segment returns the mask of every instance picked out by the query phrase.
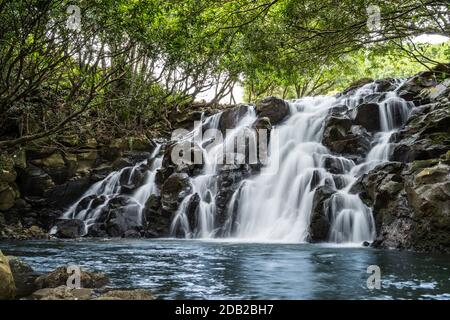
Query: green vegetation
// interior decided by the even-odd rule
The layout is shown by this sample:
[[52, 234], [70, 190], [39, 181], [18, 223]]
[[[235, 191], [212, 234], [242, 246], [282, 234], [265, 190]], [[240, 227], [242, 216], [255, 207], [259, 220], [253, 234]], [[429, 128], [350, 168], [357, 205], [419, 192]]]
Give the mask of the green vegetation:
[[[450, 44], [432, 45], [419, 45], [411, 40], [416, 36], [426, 34], [450, 35], [449, 7], [447, 1], [379, 1], [379, 25], [369, 26], [375, 15], [370, 1], [360, 0], [346, 1], [249, 0], [216, 1], [208, 0], [98, 0], [94, 1], [38, 0], [0, 0], [0, 148], [6, 148], [54, 137], [60, 134], [82, 136], [86, 131], [97, 137], [130, 135], [134, 132], [170, 129], [169, 114], [187, 107], [203, 93], [211, 92], [210, 106], [227, 96], [230, 102], [234, 103], [233, 90], [238, 84], [245, 88], [245, 99], [252, 102], [264, 96], [271, 95], [292, 98], [341, 90], [359, 78], [402, 77], [449, 60]], [[77, 7], [80, 11], [81, 24], [77, 24]]]

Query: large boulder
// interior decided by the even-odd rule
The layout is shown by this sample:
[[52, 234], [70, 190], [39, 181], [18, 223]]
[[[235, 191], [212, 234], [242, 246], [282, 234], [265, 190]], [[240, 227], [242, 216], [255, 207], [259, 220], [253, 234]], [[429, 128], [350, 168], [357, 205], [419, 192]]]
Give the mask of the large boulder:
[[219, 124], [219, 129], [224, 135], [226, 132], [226, 130], [235, 128], [238, 122], [246, 115], [249, 110], [249, 106], [245, 105], [239, 105], [231, 109], [229, 109], [223, 112], [220, 117]]
[[259, 118], [265, 117], [269, 118], [272, 125], [278, 124], [284, 120], [290, 113], [290, 109], [288, 103], [281, 99], [274, 97], [268, 97], [256, 103], [256, 111]]
[[38, 289], [34, 282], [39, 275], [39, 274], [34, 271], [32, 267], [22, 260], [17, 257], [12, 256], [8, 256], [9, 263], [14, 280], [17, 291], [16, 292], [16, 298], [26, 297], [32, 294], [36, 290]]
[[126, 206], [114, 209], [109, 212], [109, 216], [106, 225], [106, 230], [107, 234], [113, 237], [136, 237], [136, 232], [140, 232], [143, 226], [143, 221], [141, 213], [141, 208], [139, 204], [135, 203], [131, 203]]
[[313, 204], [311, 214], [310, 222], [308, 239], [312, 242], [322, 242], [327, 240], [330, 230], [331, 225], [331, 221], [328, 210], [328, 204], [330, 197], [336, 192], [331, 187], [327, 186], [320, 186], [316, 191], [314, 195]]
[[358, 105], [355, 109], [352, 110], [354, 119], [354, 123], [363, 127], [370, 132], [376, 132], [380, 131], [380, 114], [379, 105], [376, 103], [366, 103]]
[[330, 151], [339, 154], [352, 155], [356, 155], [360, 157], [364, 157], [370, 149], [372, 136], [368, 133], [366, 129], [361, 126], [355, 125], [352, 124], [352, 120], [348, 116], [336, 115], [333, 114], [327, 117], [324, 126], [324, 130], [322, 142]]
[[85, 224], [82, 220], [76, 219], [59, 219], [56, 223], [55, 225], [56, 231], [54, 235], [59, 238], [77, 238], [81, 237], [85, 234], [86, 228]]
[[[36, 278], [35, 283], [36, 287], [40, 289], [47, 288], [56, 288], [60, 286], [67, 285], [68, 278], [74, 273], [68, 273], [68, 267], [59, 267], [50, 273], [40, 276]], [[109, 283], [109, 279], [105, 274], [101, 273], [97, 273], [89, 272], [81, 270], [80, 277], [80, 283], [82, 288], [100, 288], [105, 286]]]
[[192, 187], [189, 180], [190, 179], [188, 175], [184, 173], [174, 173], [166, 180], [162, 186], [161, 191], [161, 198], [162, 208], [166, 211], [171, 212], [175, 212], [181, 202], [187, 195], [191, 193]]
[[14, 298], [16, 294], [16, 289], [12, 272], [10, 267], [8, 258], [4, 256], [0, 250], [0, 300], [5, 300]]

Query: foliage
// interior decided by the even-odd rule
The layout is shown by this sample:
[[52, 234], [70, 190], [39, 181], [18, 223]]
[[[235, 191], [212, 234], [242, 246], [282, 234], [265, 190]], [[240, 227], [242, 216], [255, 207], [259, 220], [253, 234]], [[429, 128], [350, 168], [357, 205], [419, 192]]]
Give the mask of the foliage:
[[[0, 5], [0, 148], [7, 148], [56, 135], [66, 130], [77, 131], [80, 126], [119, 135], [133, 130], [144, 131], [163, 121], [170, 130], [169, 114], [191, 103], [207, 91], [210, 95], [209, 104], [216, 104], [227, 95], [233, 103], [233, 90], [239, 83], [245, 87], [247, 101], [253, 101], [270, 94], [293, 98], [341, 89], [357, 78], [366, 77], [376, 78], [405, 76], [449, 59], [449, 45], [423, 46], [412, 41], [413, 37], [427, 32], [449, 36], [448, 1], [428, 0], [415, 0], [404, 2], [385, 0], [377, 2], [381, 15], [380, 28], [368, 29], [368, 9], [372, 2], [367, 0], [304, 0], [233, 0], [227, 1], [201, 0], [78, 0], [2, 0]], [[75, 4], [81, 9], [81, 27], [76, 30], [68, 28], [67, 21], [74, 16], [69, 7]]]

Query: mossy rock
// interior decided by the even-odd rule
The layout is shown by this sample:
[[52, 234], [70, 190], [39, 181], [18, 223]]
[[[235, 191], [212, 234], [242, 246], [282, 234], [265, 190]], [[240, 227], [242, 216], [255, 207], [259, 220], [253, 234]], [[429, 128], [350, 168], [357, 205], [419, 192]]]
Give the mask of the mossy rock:
[[11, 156], [6, 153], [0, 153], [0, 170], [2, 170], [9, 171], [14, 169], [14, 161]]
[[428, 159], [426, 160], [417, 160], [412, 162], [411, 166], [411, 170], [414, 171], [418, 170], [419, 169], [431, 167], [439, 163], [439, 159]]
[[6, 189], [0, 192], [0, 210], [4, 211], [9, 209], [13, 207], [15, 202], [16, 196], [17, 195], [13, 188], [11, 187], [7, 187]]
[[443, 182], [448, 181], [450, 174], [450, 167], [449, 167], [445, 165], [438, 165], [430, 168], [426, 168], [421, 171], [415, 176], [415, 180], [417, 184], [421, 185], [422, 184], [431, 184]]
[[0, 300], [6, 300], [15, 298], [16, 289], [12, 272], [11, 271], [7, 257], [6, 258], [0, 250]]
[[17, 175], [16, 171], [12, 169], [8, 170], [4, 170], [0, 169], [0, 182], [11, 183], [12, 183], [16, 180], [17, 176]]
[[31, 161], [33, 164], [39, 167], [52, 168], [60, 168], [65, 166], [65, 162], [61, 154], [59, 153], [53, 153], [53, 154], [45, 158]]

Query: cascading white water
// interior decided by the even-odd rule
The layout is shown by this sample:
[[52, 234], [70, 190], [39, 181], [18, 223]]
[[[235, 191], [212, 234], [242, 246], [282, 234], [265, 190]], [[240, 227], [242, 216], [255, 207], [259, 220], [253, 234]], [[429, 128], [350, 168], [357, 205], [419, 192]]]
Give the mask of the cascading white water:
[[[372, 241], [376, 235], [371, 209], [366, 206], [358, 196], [350, 192], [352, 186], [359, 177], [389, 159], [391, 137], [397, 128], [405, 122], [409, 114], [410, 104], [398, 97], [396, 91], [379, 93], [376, 82], [361, 87], [353, 93], [340, 97], [308, 97], [288, 103], [291, 116], [281, 125], [276, 127], [277, 139], [270, 138], [270, 158], [259, 174], [242, 181], [228, 203], [225, 222], [218, 220], [217, 198], [219, 194], [218, 179], [225, 166], [222, 162], [234, 148], [237, 137], [246, 136], [249, 148], [257, 147], [257, 136], [252, 126], [257, 118], [254, 108], [249, 106], [244, 116], [236, 114], [235, 127], [228, 131], [221, 143], [211, 144], [211, 136], [203, 134], [209, 129], [218, 130], [222, 114], [218, 114], [205, 118], [189, 133], [174, 138], [178, 143], [184, 141], [197, 145], [203, 154], [203, 166], [200, 173], [190, 178], [192, 192], [183, 199], [173, 217], [170, 229], [172, 236], [183, 235], [187, 238], [213, 238], [219, 236], [261, 241], [304, 242], [308, 238], [314, 195], [319, 187], [326, 186], [333, 189], [334, 193], [328, 200], [328, 215], [331, 221], [329, 240], [336, 243]], [[105, 179], [95, 184], [73, 205], [66, 211], [63, 217], [69, 219], [74, 218], [83, 220], [88, 228], [99, 220], [111, 201], [121, 196], [128, 198], [124, 207], [140, 221], [149, 195], [160, 193], [155, 181], [156, 172], [163, 166], [160, 144], [154, 151], [147, 165], [144, 184], [128, 196], [123, 184], [130, 184], [144, 163], [112, 173]], [[374, 134], [373, 145], [365, 160], [357, 164], [353, 160], [333, 154], [321, 143], [325, 121], [332, 108], [345, 105], [352, 110], [370, 98], [373, 103], [374, 94], [379, 108], [381, 131]], [[189, 214], [192, 202], [198, 203], [194, 213], [195, 226]], [[327, 167], [327, 162], [331, 159], [339, 173], [332, 173]], [[128, 182], [121, 181], [126, 175]]]
[[157, 170], [161, 167], [162, 160], [162, 156], [158, 156], [162, 146], [158, 144], [152, 153], [149, 160], [137, 163], [134, 167], [126, 167], [118, 171], [112, 172], [104, 179], [94, 184], [82, 195], [80, 199], [67, 209], [61, 218], [68, 219], [78, 219], [84, 221], [85, 225], [85, 234], [87, 233], [90, 226], [97, 222], [101, 216], [103, 211], [108, 205], [111, 200], [121, 195], [123, 186], [121, 182], [122, 177], [127, 174], [127, 182], [130, 184], [138, 168], [147, 163], [150, 167], [145, 171], [144, 183], [130, 195], [128, 197], [130, 201], [129, 210], [134, 211], [137, 216], [137, 220], [142, 223], [143, 219], [142, 216], [145, 206], [147, 200], [151, 194], [156, 194], [159, 192], [155, 184], [155, 178]]
[[[203, 145], [207, 145], [210, 138], [207, 134], [201, 139], [199, 144], [203, 152], [204, 167], [200, 175], [193, 177], [190, 181], [192, 188], [192, 193], [183, 200], [171, 224], [171, 234], [175, 235], [180, 228], [186, 238], [190, 238], [194, 237], [201, 238], [212, 238], [216, 236], [215, 222], [216, 216], [216, 196], [218, 192], [217, 179], [217, 174], [220, 167], [219, 163], [223, 163], [227, 150], [234, 150], [235, 138], [250, 126], [256, 119], [255, 111], [253, 107], [249, 107], [245, 115], [240, 119], [235, 119], [237, 124], [235, 128], [229, 130], [222, 141], [209, 148], [203, 148]], [[199, 196], [199, 204], [195, 213], [197, 220], [197, 225], [195, 230], [191, 230], [188, 220], [187, 211], [189, 205], [193, 197]], [[217, 114], [207, 119], [202, 123], [201, 127], [206, 127], [210, 130], [218, 130], [221, 114]], [[196, 133], [188, 136], [191, 141], [195, 141]], [[197, 128], [193, 132], [200, 132]]]
[[[230, 232], [234, 237], [252, 240], [298, 242], [307, 240], [314, 194], [317, 188], [326, 184], [330, 185], [337, 191], [331, 197], [329, 205], [332, 220], [329, 241], [341, 243], [346, 242], [358, 243], [374, 240], [375, 230], [371, 209], [366, 206], [357, 195], [350, 193], [350, 188], [359, 176], [369, 171], [379, 164], [388, 160], [389, 154], [389, 140], [396, 126], [405, 122], [409, 113], [410, 106], [393, 92], [386, 93], [384, 98], [379, 103], [381, 132], [376, 134], [375, 143], [364, 162], [356, 166], [351, 160], [332, 155], [321, 143], [323, 125], [330, 109], [342, 102], [353, 109], [362, 102], [365, 96], [376, 92], [376, 84], [372, 83], [362, 87], [351, 96], [343, 98], [325, 97], [304, 98], [291, 103], [291, 117], [278, 129], [280, 138], [279, 167], [276, 174], [265, 174], [265, 170], [275, 172], [276, 168], [265, 167], [261, 175], [245, 181], [233, 196], [229, 209], [231, 215], [233, 210], [237, 210], [237, 220], [234, 232]], [[332, 175], [323, 167], [323, 161], [316, 161], [325, 157], [332, 157], [339, 164], [343, 172], [341, 179], [345, 185], [337, 187]]]

